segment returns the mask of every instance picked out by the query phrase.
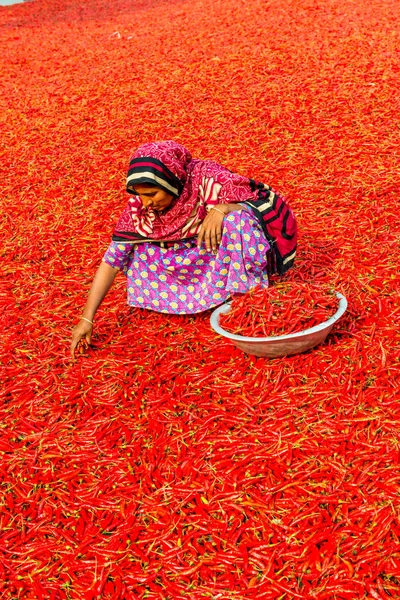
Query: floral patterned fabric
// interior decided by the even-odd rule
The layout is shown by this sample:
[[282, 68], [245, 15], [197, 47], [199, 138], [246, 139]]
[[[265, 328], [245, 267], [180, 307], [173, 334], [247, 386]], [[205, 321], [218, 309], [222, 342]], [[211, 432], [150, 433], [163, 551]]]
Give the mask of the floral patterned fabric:
[[268, 286], [267, 262], [267, 254], [270, 249], [268, 242], [256, 218], [244, 209], [232, 212], [225, 218], [221, 243], [216, 254], [206, 251], [204, 244], [199, 250], [195, 239], [177, 241], [172, 247], [162, 248], [148, 241], [140, 244], [112, 242], [105, 254], [103, 259], [106, 263], [123, 271], [127, 278], [127, 299], [129, 305], [154, 310], [159, 312], [181, 314], [192, 314], [212, 308], [226, 301], [232, 293], [243, 293], [257, 285]]

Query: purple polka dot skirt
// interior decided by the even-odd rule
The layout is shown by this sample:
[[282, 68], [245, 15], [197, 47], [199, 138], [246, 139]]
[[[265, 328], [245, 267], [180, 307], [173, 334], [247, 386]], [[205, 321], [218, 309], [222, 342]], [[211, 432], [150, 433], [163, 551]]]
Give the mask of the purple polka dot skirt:
[[169, 248], [161, 248], [149, 242], [138, 244], [112, 242], [105, 254], [103, 259], [106, 263], [123, 271], [127, 279], [127, 300], [129, 305], [166, 313], [183, 314], [191, 314], [207, 310], [223, 303], [233, 294], [245, 292], [258, 285], [268, 287], [267, 257], [270, 247], [257, 220], [245, 210], [231, 212], [224, 220], [221, 243], [216, 254], [207, 251], [203, 243], [201, 249], [197, 248], [196, 239], [179, 241]]

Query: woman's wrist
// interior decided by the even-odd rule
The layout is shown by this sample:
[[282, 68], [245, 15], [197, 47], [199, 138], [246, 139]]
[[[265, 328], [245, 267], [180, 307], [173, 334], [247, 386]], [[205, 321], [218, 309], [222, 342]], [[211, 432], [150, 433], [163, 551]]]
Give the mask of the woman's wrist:
[[223, 215], [224, 216], [225, 216], [229, 213], [224, 209], [220, 208], [221, 207], [219, 206], [224, 207], [224, 205], [220, 205], [216, 206], [212, 206], [210, 210], [213, 210]]
[[240, 204], [236, 203], [230, 203], [226, 204], [220, 204], [215, 207], [220, 210], [226, 215], [237, 210], [239, 210], [243, 207]]
[[85, 321], [93, 325], [94, 323], [94, 321], [90, 319], [83, 316], [81, 316], [80, 319]]
[[88, 321], [92, 323], [94, 322], [95, 316], [98, 307], [92, 306], [91, 307], [91, 303], [87, 302], [87, 303], [84, 307], [80, 318], [84, 320]]

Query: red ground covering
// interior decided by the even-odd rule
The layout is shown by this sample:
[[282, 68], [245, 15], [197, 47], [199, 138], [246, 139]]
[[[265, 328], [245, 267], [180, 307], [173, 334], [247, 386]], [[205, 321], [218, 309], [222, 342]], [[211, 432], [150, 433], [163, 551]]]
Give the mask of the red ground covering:
[[[340, 599], [400, 597], [399, 299], [399, 37], [400, 3], [396, 0], [305, 0], [75, 1], [38, 0], [1, 9], [1, 263], [0, 316], [2, 332], [1, 392], [0, 595], [6, 599], [175, 598]], [[172, 138], [186, 145], [196, 157], [214, 159], [243, 174], [258, 178], [286, 194], [298, 217], [300, 229], [299, 258], [288, 279], [327, 282], [347, 295], [350, 309], [323, 346], [302, 355], [273, 360], [249, 358], [211, 332], [208, 313], [195, 317], [165, 316], [127, 308], [122, 276], [98, 314], [94, 348], [74, 363], [68, 357], [70, 331], [81, 311], [90, 283], [125, 200], [123, 189], [129, 154], [140, 142]]]

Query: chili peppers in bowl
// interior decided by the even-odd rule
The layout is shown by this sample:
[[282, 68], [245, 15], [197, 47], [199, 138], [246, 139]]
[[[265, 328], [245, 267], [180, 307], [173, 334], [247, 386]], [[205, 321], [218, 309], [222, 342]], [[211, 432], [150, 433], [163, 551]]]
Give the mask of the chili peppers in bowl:
[[218, 307], [211, 315], [211, 326], [219, 334], [231, 340], [233, 344], [249, 354], [271, 358], [299, 353], [311, 349], [325, 340], [333, 325], [346, 311], [347, 301], [343, 295], [325, 286], [311, 286], [303, 282], [289, 282], [277, 284], [267, 289], [257, 287], [244, 295], [236, 295], [231, 302]]

